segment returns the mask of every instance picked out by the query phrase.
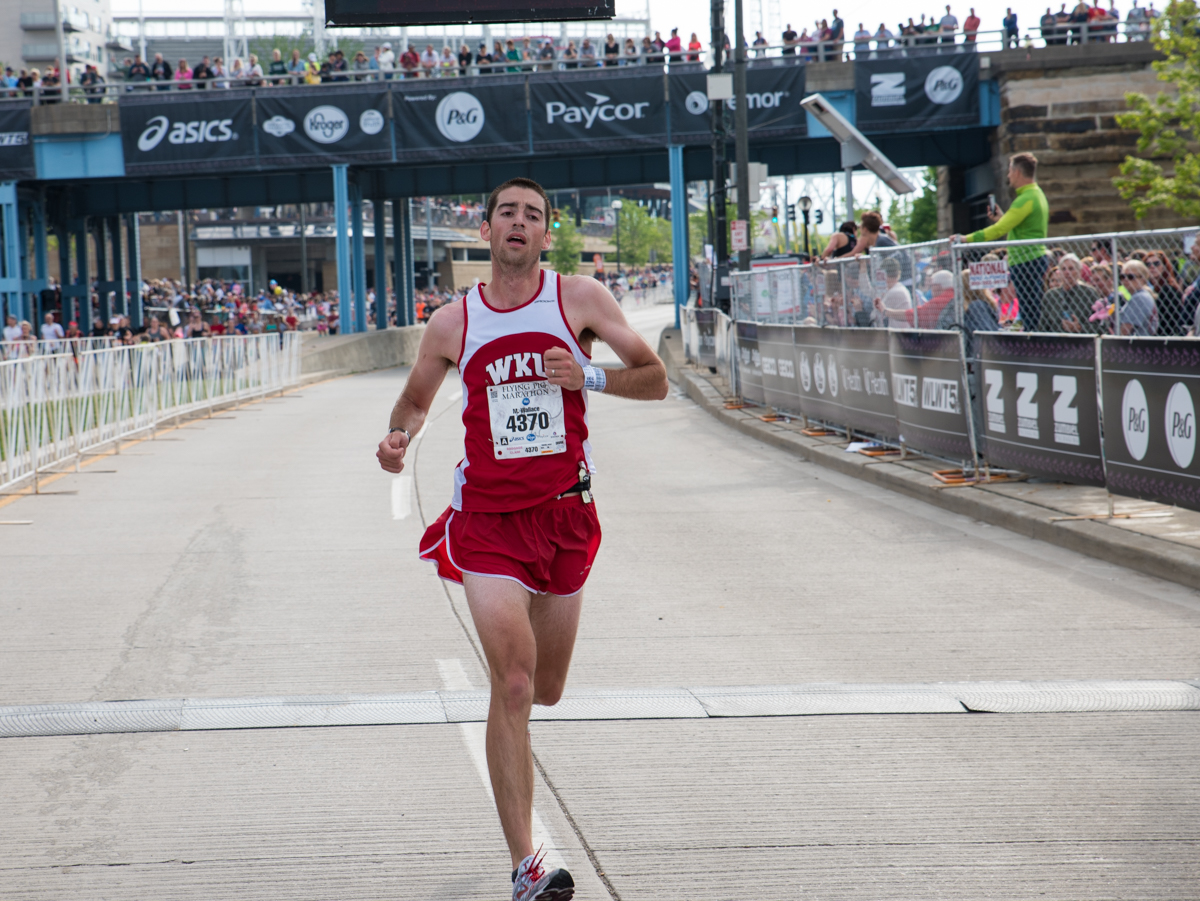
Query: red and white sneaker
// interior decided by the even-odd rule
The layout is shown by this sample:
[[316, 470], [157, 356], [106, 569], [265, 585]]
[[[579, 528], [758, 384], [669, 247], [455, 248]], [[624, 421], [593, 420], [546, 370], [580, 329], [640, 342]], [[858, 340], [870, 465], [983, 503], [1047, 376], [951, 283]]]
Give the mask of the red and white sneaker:
[[513, 888], [512, 901], [570, 901], [574, 894], [574, 882], [568, 871], [562, 868], [546, 871], [542, 865], [544, 854], [534, 854], [523, 859], [513, 874]]

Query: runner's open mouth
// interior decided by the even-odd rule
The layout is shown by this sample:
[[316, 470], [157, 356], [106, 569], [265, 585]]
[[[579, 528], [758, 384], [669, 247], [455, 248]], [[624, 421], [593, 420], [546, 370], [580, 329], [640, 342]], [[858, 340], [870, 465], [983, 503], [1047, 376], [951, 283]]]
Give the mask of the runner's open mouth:
[[509, 235], [506, 240], [509, 244], [517, 244], [523, 246], [526, 244], [526, 240], [523, 234], [515, 233]]

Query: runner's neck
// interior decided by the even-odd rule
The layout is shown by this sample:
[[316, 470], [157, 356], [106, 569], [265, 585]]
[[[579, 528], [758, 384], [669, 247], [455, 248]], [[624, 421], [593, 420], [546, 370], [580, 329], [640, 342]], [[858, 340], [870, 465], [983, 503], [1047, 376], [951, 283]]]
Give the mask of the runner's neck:
[[493, 264], [492, 271], [493, 279], [486, 287], [486, 300], [495, 309], [512, 309], [523, 305], [533, 299], [538, 293], [542, 284], [540, 264], [528, 270], [515, 270], [503, 269]]

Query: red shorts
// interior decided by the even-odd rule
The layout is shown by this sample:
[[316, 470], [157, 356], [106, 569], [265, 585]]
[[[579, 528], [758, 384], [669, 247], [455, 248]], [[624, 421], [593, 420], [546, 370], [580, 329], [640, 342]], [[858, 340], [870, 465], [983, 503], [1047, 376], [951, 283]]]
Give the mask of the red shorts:
[[546, 501], [533, 507], [511, 513], [463, 512], [449, 507], [425, 533], [419, 545], [419, 558], [436, 563], [440, 578], [461, 584], [463, 573], [507, 578], [517, 582], [530, 592], [567, 596], [575, 594], [583, 588], [601, 542], [601, 531], [594, 502], [585, 504], [579, 495]]

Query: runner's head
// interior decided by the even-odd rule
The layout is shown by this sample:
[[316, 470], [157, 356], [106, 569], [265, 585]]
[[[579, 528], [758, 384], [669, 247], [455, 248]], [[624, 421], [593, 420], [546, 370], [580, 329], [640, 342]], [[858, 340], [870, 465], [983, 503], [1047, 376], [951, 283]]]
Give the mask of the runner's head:
[[485, 219], [481, 226], [481, 237], [490, 244], [493, 260], [506, 267], [523, 268], [537, 266], [541, 252], [550, 248], [550, 236], [548, 226], [549, 200], [543, 188], [532, 179], [514, 178], [497, 187], [489, 197]]

